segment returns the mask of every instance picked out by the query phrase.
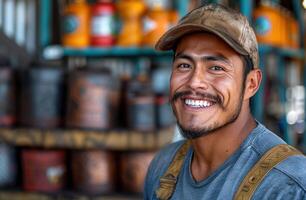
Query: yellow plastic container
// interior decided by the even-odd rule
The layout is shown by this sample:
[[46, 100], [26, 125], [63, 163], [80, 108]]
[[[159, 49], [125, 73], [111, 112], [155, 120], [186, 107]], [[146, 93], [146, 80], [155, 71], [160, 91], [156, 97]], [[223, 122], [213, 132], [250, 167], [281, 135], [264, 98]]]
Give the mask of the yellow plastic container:
[[291, 20], [290, 13], [286, 8], [285, 10], [284, 8], [280, 10], [282, 19], [281, 22], [281, 28], [282, 26], [281, 33], [283, 34], [282, 37], [283, 38], [282, 47], [287, 48], [289, 48], [291, 45], [290, 37], [291, 31]]
[[83, 48], [88, 46], [90, 42], [90, 27], [89, 23], [90, 17], [90, 8], [86, 1], [87, 0], [76, 0], [71, 4], [66, 7], [64, 11], [64, 16], [63, 31], [62, 40], [63, 46], [75, 48]]
[[155, 44], [158, 40], [166, 31], [177, 23], [179, 18], [178, 12], [174, 10], [164, 10], [159, 8], [155, 8], [155, 9], [148, 11], [147, 15], [144, 17], [143, 28], [144, 32], [142, 45], [147, 46], [154, 46]]
[[282, 19], [283, 19], [280, 11], [275, 5], [269, 4], [262, 4], [257, 8], [255, 9], [253, 14], [255, 26], [255, 30], [257, 38], [259, 43], [262, 43], [276, 46], [280, 47], [284, 46], [285, 42], [285, 37], [284, 28], [282, 24]]
[[290, 47], [295, 49], [299, 48], [300, 44], [299, 31], [300, 31], [298, 22], [291, 14], [290, 25], [290, 33], [289, 37], [290, 41]]
[[157, 41], [162, 35], [163, 33], [167, 31], [170, 25], [170, 15], [169, 11], [161, 9], [154, 9], [148, 11], [143, 20], [143, 29], [144, 33], [142, 43], [145, 46], [154, 46]]
[[298, 48], [299, 46], [299, 26], [297, 20], [295, 19], [290, 11], [284, 8], [282, 8], [281, 11], [282, 18], [281, 25], [281, 33], [285, 35], [283, 37], [284, 39], [282, 47], [287, 48]]
[[117, 9], [122, 20], [122, 25], [118, 38], [117, 45], [122, 46], [128, 47], [129, 46], [138, 46], [141, 44], [142, 36], [142, 29], [141, 16], [142, 16], [144, 12], [146, 7], [144, 2], [142, 1], [144, 0], [120, 0], [117, 4]]

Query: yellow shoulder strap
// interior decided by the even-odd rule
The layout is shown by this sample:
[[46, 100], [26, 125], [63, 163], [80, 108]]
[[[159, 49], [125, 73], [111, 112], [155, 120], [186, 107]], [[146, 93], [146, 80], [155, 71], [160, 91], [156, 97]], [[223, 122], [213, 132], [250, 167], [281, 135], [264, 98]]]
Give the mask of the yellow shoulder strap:
[[248, 173], [243, 180], [240, 185], [238, 190], [237, 191], [234, 199], [237, 200], [250, 200], [253, 195], [253, 194], [258, 186], [264, 178], [269, 172], [272, 168], [290, 156], [298, 154], [303, 154], [291, 146], [286, 144], [282, 144], [276, 146], [272, 148], [261, 157], [261, 158], [253, 167]]
[[169, 200], [172, 195], [174, 191], [179, 173], [180, 172], [183, 165], [184, 160], [191, 142], [187, 141], [178, 149], [173, 160], [170, 164], [167, 170], [164, 175], [160, 178], [160, 185], [158, 189], [156, 191], [156, 195], [159, 200]]

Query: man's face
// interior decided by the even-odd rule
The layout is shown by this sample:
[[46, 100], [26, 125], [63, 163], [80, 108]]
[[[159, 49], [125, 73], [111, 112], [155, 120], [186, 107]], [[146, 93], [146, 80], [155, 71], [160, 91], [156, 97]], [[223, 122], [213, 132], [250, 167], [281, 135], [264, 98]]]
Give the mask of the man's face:
[[213, 34], [205, 33], [196, 33], [185, 36], [181, 39], [176, 49], [175, 56], [172, 68], [172, 72], [170, 84], [170, 92], [171, 104], [179, 125], [183, 132], [183, 135], [188, 138], [196, 138], [221, 128], [235, 121], [240, 114], [244, 92], [243, 91], [243, 63], [239, 54], [237, 53], [221, 39]]

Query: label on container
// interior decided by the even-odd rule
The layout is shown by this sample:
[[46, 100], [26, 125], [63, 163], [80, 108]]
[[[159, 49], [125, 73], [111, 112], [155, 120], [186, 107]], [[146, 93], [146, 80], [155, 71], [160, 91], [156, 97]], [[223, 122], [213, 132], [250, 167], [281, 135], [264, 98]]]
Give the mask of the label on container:
[[80, 24], [80, 22], [77, 16], [73, 15], [67, 15], [64, 17], [63, 28], [63, 32], [67, 34], [76, 32], [76, 31], [78, 28]]
[[266, 34], [267, 33], [271, 30], [271, 23], [268, 18], [264, 17], [265, 16], [261, 16], [255, 19], [255, 30], [257, 34], [262, 35]]
[[53, 166], [48, 168], [47, 167], [46, 175], [48, 179], [49, 183], [56, 184], [57, 184], [61, 183], [65, 172], [65, 169], [61, 166]]
[[147, 33], [156, 29], [157, 27], [157, 23], [155, 21], [148, 17], [145, 17], [143, 20], [143, 29], [144, 33]]
[[101, 36], [110, 36], [114, 34], [115, 27], [114, 16], [109, 14], [101, 14], [99, 15], [93, 16], [91, 24], [91, 31], [92, 35]]

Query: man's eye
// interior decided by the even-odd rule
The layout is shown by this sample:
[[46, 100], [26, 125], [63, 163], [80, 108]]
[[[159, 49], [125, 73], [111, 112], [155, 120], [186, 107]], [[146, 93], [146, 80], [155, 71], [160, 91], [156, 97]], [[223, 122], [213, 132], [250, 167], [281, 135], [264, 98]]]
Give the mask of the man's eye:
[[213, 66], [209, 68], [212, 70], [217, 71], [223, 71], [224, 70], [223, 67], [217, 66]]
[[185, 69], [190, 68], [190, 65], [188, 64], [182, 63], [184, 64], [180, 64], [176, 67], [180, 68], [184, 68]]

